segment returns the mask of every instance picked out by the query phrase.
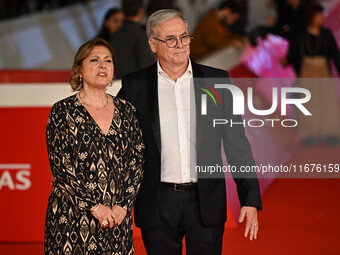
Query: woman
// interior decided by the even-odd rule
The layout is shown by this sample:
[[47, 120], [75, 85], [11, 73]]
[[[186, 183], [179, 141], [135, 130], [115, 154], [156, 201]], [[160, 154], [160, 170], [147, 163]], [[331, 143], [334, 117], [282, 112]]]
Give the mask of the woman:
[[109, 41], [111, 36], [112, 35], [117, 32], [122, 25], [123, 23], [124, 17], [124, 13], [120, 10], [117, 8], [113, 8], [108, 10], [104, 17], [104, 20], [101, 28], [97, 36], [95, 37], [100, 38]]
[[312, 116], [304, 116], [302, 113], [298, 112], [300, 131], [307, 137], [304, 141], [304, 145], [311, 145], [320, 140], [326, 141], [326, 145], [334, 145], [339, 142], [338, 138], [340, 129], [339, 118], [339, 107], [336, 88], [333, 80], [324, 78], [332, 78], [330, 61], [332, 61], [340, 75], [340, 54], [335, 40], [330, 30], [322, 27], [324, 18], [323, 13], [323, 7], [317, 4], [312, 4], [306, 9], [305, 16], [306, 30], [298, 35], [292, 42], [288, 59], [293, 65], [299, 78], [313, 78], [311, 79], [301, 79], [299, 86], [306, 88], [311, 92], [311, 100], [304, 106], [311, 112]]
[[133, 254], [132, 223], [131, 213], [142, 178], [143, 151], [144, 147], [135, 109], [130, 103], [105, 93], [107, 86], [111, 84], [114, 78], [115, 60], [114, 51], [107, 42], [101, 39], [93, 39], [80, 47], [74, 59], [70, 81], [71, 88], [79, 93], [58, 102], [52, 107], [46, 129], [46, 138], [51, 171], [54, 178], [53, 187], [49, 198], [45, 226], [45, 254]]

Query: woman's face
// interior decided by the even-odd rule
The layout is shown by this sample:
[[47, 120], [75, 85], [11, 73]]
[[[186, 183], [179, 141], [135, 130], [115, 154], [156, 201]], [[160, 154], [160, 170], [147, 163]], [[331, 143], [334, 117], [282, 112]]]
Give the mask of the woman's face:
[[322, 26], [324, 21], [324, 17], [323, 12], [319, 12], [315, 14], [312, 20], [312, 24], [310, 25]]
[[114, 34], [122, 25], [123, 24], [124, 14], [122, 12], [118, 12], [110, 16], [110, 18], [105, 22], [105, 26], [106, 26], [110, 34]]
[[89, 56], [82, 61], [81, 70], [81, 75], [83, 82], [84, 87], [89, 87], [104, 88], [111, 83], [113, 79], [114, 69], [113, 63], [112, 56], [109, 50], [104, 46], [94, 46]]
[[289, 5], [295, 8], [299, 7], [299, 6], [301, 2], [300, 0], [287, 0], [288, 5]]

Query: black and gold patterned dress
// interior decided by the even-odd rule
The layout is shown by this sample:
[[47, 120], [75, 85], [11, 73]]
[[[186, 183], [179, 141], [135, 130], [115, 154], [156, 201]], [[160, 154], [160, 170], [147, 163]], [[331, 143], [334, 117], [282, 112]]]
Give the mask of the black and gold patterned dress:
[[[113, 97], [113, 101], [115, 106], [113, 119], [107, 135], [105, 135], [88, 112], [75, 95], [74, 95], [56, 103], [52, 108], [49, 117], [46, 130], [46, 138], [51, 172], [56, 179], [49, 197], [45, 225], [45, 254], [82, 254], [112, 254], [116, 255], [134, 254], [132, 230], [133, 226], [131, 213], [142, 178], [143, 153], [144, 148], [135, 108], [126, 101]], [[120, 225], [111, 229], [102, 229], [97, 219], [93, 217], [89, 209], [96, 205], [100, 203], [111, 208], [115, 204], [127, 209], [126, 217]]]

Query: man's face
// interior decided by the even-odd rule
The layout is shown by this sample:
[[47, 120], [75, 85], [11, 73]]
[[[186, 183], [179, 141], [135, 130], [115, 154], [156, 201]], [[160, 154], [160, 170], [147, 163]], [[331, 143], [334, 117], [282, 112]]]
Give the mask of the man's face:
[[324, 21], [324, 17], [323, 12], [319, 12], [315, 14], [312, 20], [312, 23], [313, 25], [322, 26]]
[[150, 38], [149, 43], [152, 51], [156, 54], [158, 58], [161, 63], [165, 63], [176, 66], [186, 64], [188, 61], [190, 53], [190, 45], [184, 46], [181, 42], [181, 37], [188, 35], [188, 30], [186, 25], [184, 21], [180, 18], [176, 18], [169, 20], [162, 24], [157, 26], [155, 29], [156, 34], [156, 38], [160, 39], [165, 41], [170, 38], [177, 38], [178, 41], [176, 46], [173, 48], [169, 48], [166, 43]]

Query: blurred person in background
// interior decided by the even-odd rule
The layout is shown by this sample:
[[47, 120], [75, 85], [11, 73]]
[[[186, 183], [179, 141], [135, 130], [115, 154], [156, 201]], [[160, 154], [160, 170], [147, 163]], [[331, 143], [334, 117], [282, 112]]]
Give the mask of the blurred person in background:
[[21, 16], [34, 14], [34, 13], [46, 10], [48, 11], [66, 6], [74, 4], [81, 3], [86, 4], [95, 0], [0, 0], [0, 20], [3, 20]]
[[190, 33], [193, 32], [194, 29], [197, 23], [207, 12], [209, 10], [214, 7], [216, 7], [216, 4], [222, 0], [191, 0], [189, 1], [176, 1], [176, 6], [172, 9], [177, 9], [181, 11], [186, 19], [188, 23], [188, 29]]
[[307, 8], [304, 14], [306, 29], [301, 33], [295, 36], [291, 43], [288, 60], [294, 67], [299, 78], [312, 78], [314, 79], [301, 80], [301, 87], [308, 89], [311, 93], [311, 100], [305, 104], [306, 108], [312, 113], [312, 117], [301, 115], [300, 117], [299, 128], [300, 132], [306, 136], [304, 143], [306, 145], [311, 145], [318, 141], [323, 140], [328, 145], [338, 144], [340, 128], [339, 119], [339, 104], [334, 81], [330, 79], [316, 79], [319, 78], [332, 78], [331, 67], [332, 60], [339, 74], [340, 74], [340, 54], [334, 37], [331, 31], [323, 27], [324, 15], [322, 6], [318, 4], [310, 4]]
[[232, 33], [226, 26], [231, 25], [237, 20], [241, 17], [242, 10], [238, 3], [228, 0], [220, 3], [218, 9], [209, 11], [198, 23], [193, 33], [193, 40], [190, 46], [191, 48], [191, 57], [193, 60], [197, 60], [210, 53], [215, 50], [221, 49], [228, 46], [236, 46], [240, 47], [243, 46], [243, 38], [239, 35]]
[[8, 1], [2, 0], [4, 1], [0, 1], [0, 20], [3, 20], [9, 17], [10, 13], [9, 12], [10, 7], [9, 5], [9, 1], [7, 0]]
[[249, 10], [247, 27], [247, 31], [251, 33], [256, 29], [261, 26], [264, 26], [269, 28], [272, 29], [275, 25], [277, 17], [276, 11], [275, 7], [276, 7], [274, 0], [249, 0], [248, 8]]
[[225, 24], [230, 31], [235, 34], [242, 35], [246, 36], [246, 27], [248, 23], [249, 9], [249, 0], [228, 0], [231, 1], [235, 1], [239, 6], [241, 11], [240, 12], [240, 18], [236, 20], [233, 24]]
[[122, 27], [111, 37], [110, 44], [116, 49], [117, 57], [117, 63], [116, 78], [120, 79], [124, 75], [150, 65], [155, 62], [155, 58], [149, 47], [145, 29], [140, 24], [140, 23], [144, 16], [143, 0], [122, 0], [122, 9], [125, 15], [125, 18]]
[[177, 5], [177, 0], [149, 0], [148, 4], [147, 5], [147, 15], [149, 16], [156, 11], [162, 9], [178, 9], [176, 5]]
[[87, 42], [81, 46], [75, 56], [70, 81], [71, 88], [78, 93], [54, 104], [50, 113], [46, 129], [46, 139], [53, 185], [48, 201], [45, 225], [45, 254], [134, 254], [133, 241], [133, 234], [132, 211], [142, 178], [143, 152], [144, 147], [135, 109], [131, 104], [124, 100], [106, 94], [107, 86], [111, 85], [114, 79], [115, 61], [115, 54], [113, 48], [104, 40], [98, 38]]
[[304, 27], [303, 16], [304, 11], [306, 7], [312, 0], [274, 0], [275, 6], [276, 4], [277, 20], [274, 29], [274, 33], [286, 38], [289, 40], [294, 37], [294, 35], [298, 34]]
[[122, 26], [124, 18], [124, 14], [120, 9], [116, 8], [111, 8], [113, 9], [108, 10], [104, 17], [103, 23], [101, 28], [99, 32], [96, 37], [99, 38], [103, 39], [107, 41], [110, 41], [111, 36], [118, 31], [121, 26]]

